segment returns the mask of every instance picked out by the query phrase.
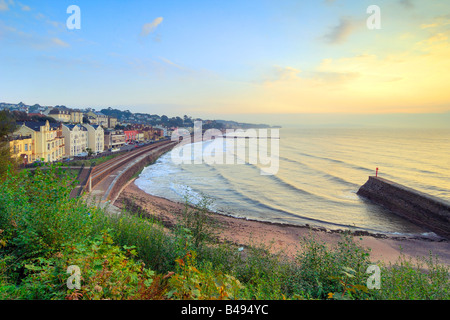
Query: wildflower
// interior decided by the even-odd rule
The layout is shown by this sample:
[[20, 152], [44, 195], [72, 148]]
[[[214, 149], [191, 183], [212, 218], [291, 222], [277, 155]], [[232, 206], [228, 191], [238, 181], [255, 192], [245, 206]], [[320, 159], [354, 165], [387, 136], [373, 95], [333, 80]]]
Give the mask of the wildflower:
[[328, 299], [332, 299], [334, 295], [334, 293], [330, 293], [332, 292], [328, 293]]

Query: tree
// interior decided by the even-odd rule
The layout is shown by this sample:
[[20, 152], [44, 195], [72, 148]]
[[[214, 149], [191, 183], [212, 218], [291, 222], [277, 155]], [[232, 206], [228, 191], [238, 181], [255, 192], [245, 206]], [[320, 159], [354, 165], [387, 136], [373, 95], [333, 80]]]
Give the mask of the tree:
[[92, 156], [94, 152], [93, 151], [91, 148], [86, 148], [86, 152], [88, 153], [88, 157]]
[[9, 165], [14, 168], [18, 165], [17, 161], [12, 158], [11, 155], [8, 137], [9, 134], [13, 133], [16, 127], [15, 121], [13, 117], [10, 112], [6, 110], [2, 110], [0, 113], [0, 178], [1, 180], [7, 170]]
[[14, 119], [14, 118], [11, 113], [7, 110], [1, 110], [0, 113], [0, 141], [6, 141], [7, 137], [10, 133], [14, 132], [16, 125]]

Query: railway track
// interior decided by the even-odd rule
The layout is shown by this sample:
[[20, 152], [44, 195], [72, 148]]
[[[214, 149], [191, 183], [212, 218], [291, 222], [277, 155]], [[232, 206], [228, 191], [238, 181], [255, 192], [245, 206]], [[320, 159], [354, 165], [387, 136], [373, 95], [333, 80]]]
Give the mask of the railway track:
[[139, 149], [130, 151], [122, 155], [116, 157], [101, 164], [94, 167], [91, 174], [90, 179], [86, 184], [90, 183], [90, 188], [94, 188], [98, 184], [111, 173], [133, 160], [138, 157], [152, 150], [159, 148], [160, 147], [174, 142], [169, 140], [168, 141], [158, 142], [151, 145], [140, 147]]

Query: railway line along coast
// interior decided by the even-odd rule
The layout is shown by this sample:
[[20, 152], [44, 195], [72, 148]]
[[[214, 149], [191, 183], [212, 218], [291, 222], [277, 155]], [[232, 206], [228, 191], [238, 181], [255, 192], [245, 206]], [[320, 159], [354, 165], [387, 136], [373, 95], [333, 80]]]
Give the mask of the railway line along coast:
[[133, 150], [91, 168], [84, 168], [85, 172], [75, 194], [79, 195], [84, 194], [88, 202], [101, 207], [106, 207], [109, 211], [118, 212], [120, 210], [113, 205], [121, 191], [130, 179], [139, 172], [146, 166], [156, 161], [159, 156], [166, 152], [171, 150], [177, 143], [169, 140], [159, 142]]

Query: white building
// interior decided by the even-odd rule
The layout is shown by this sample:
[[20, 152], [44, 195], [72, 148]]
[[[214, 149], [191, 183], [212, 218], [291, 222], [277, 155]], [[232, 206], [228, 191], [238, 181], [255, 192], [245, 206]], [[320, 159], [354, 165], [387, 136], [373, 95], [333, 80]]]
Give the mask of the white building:
[[95, 153], [100, 153], [104, 151], [104, 130], [100, 125], [90, 124], [83, 124], [83, 126], [87, 129], [88, 135], [88, 144], [87, 142], [88, 148], [89, 148]]
[[88, 148], [88, 130], [80, 124], [62, 124], [62, 131], [65, 143], [65, 155], [71, 157], [76, 156], [82, 154], [86, 152], [86, 148]]

